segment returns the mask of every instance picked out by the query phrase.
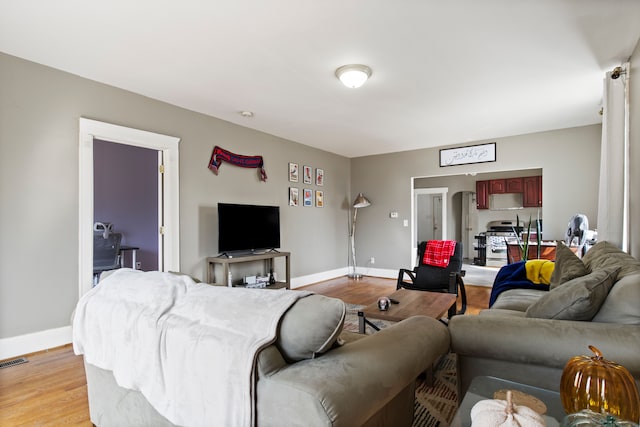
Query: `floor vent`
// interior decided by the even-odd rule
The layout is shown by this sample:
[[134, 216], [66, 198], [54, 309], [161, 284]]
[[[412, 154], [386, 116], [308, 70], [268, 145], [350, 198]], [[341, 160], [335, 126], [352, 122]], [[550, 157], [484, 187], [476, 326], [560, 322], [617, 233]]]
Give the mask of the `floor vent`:
[[27, 358], [22, 357], [15, 359], [11, 360], [2, 362], [0, 362], [0, 369], [6, 368], [25, 363], [29, 362]]

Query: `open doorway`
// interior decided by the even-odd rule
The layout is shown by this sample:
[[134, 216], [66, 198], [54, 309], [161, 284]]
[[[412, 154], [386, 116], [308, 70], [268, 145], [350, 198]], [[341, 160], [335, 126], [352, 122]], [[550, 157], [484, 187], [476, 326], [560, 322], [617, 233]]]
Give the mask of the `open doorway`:
[[158, 243], [159, 250], [158, 261], [158, 269], [162, 271], [179, 271], [179, 157], [178, 148], [179, 138], [154, 133], [82, 118], [80, 118], [80, 147], [79, 166], [80, 172], [79, 187], [79, 292], [80, 296], [89, 291], [93, 284], [93, 241], [94, 207], [94, 141], [99, 140], [155, 150], [162, 161], [162, 178], [159, 188], [158, 216], [159, 220], [158, 229], [160, 237]]
[[415, 267], [417, 252], [417, 246], [420, 241], [434, 239], [443, 240], [447, 239], [447, 200], [448, 188], [441, 187], [439, 188], [425, 188], [413, 189], [412, 205], [412, 218], [411, 222], [412, 232], [412, 245], [411, 250], [412, 258], [411, 262], [412, 268]]
[[94, 144], [94, 223], [99, 224], [111, 224], [112, 232], [121, 234], [120, 266], [148, 271], [161, 270], [162, 260], [160, 225], [162, 221], [162, 176], [159, 169], [162, 163], [161, 152], [157, 150], [95, 139]]

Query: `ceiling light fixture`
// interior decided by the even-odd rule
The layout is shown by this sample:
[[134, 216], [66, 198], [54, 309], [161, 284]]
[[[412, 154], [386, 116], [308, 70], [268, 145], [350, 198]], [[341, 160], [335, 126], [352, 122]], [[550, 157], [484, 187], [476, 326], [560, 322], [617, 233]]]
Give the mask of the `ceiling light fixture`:
[[250, 111], [240, 111], [239, 114], [244, 117], [247, 118], [251, 118], [255, 115]]
[[357, 64], [348, 64], [350, 65], [345, 65], [338, 68], [335, 73], [336, 77], [346, 86], [350, 88], [357, 88], [363, 85], [372, 74], [371, 68], [365, 65]]

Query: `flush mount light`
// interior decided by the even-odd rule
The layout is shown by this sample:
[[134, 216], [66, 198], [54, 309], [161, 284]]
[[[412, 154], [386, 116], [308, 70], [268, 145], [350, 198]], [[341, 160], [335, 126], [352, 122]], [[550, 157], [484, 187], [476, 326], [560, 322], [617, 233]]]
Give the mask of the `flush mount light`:
[[346, 86], [350, 88], [357, 88], [363, 85], [372, 74], [371, 68], [365, 65], [357, 64], [350, 64], [339, 67], [336, 71], [335, 74], [340, 81]]
[[247, 118], [251, 118], [255, 115], [250, 111], [240, 111], [239, 114], [244, 117]]

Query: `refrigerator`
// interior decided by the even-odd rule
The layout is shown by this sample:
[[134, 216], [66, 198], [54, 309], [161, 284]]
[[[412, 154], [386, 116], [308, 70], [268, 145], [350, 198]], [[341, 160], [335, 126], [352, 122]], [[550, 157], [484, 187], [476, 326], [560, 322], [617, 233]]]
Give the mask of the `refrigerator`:
[[476, 255], [475, 245], [477, 244], [475, 237], [480, 231], [478, 225], [478, 214], [476, 200], [476, 192], [462, 191], [461, 218], [460, 222], [461, 226], [461, 240], [463, 244], [463, 258], [470, 260], [472, 260]]

